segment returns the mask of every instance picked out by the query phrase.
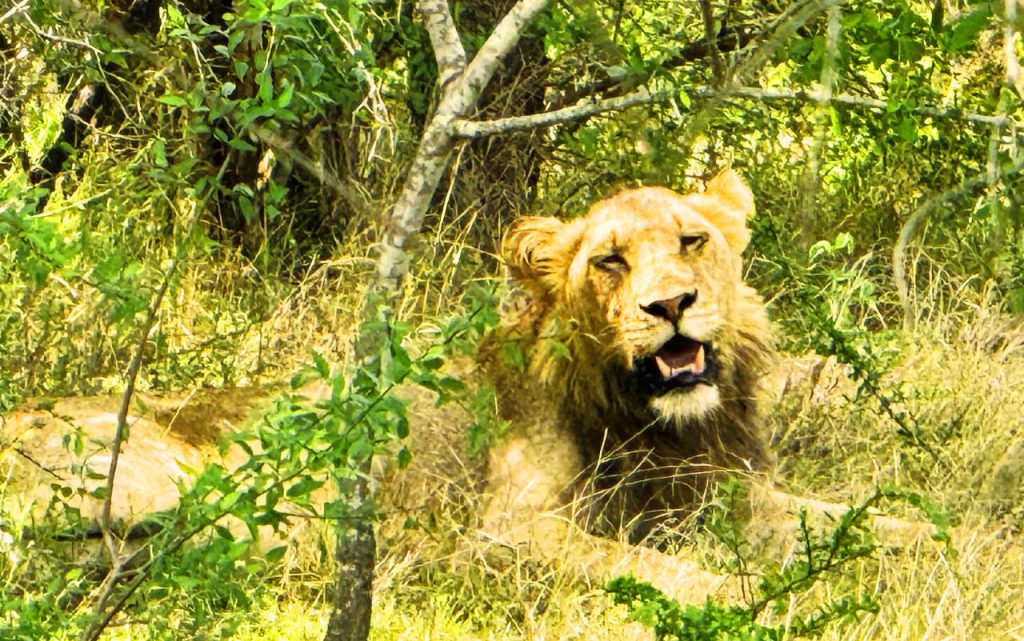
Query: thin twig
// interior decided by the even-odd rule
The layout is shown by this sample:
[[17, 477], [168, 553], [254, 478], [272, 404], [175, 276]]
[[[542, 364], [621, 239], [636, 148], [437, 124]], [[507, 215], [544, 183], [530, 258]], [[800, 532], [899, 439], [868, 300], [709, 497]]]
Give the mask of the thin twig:
[[52, 469], [45, 466], [30, 455], [20, 447], [12, 447], [11, 449], [17, 454], [27, 460], [31, 464], [43, 472], [44, 472], [63, 482], [65, 478], [58, 474]]
[[[128, 436], [127, 417], [138, 375], [142, 365], [144, 349], [156, 320], [157, 313], [179, 263], [184, 256], [185, 246], [184, 241], [178, 245], [159, 289], [152, 300], [143, 325], [138, 345], [126, 374], [127, 380], [117, 418], [117, 428], [111, 447], [111, 460], [107, 476], [106, 492], [99, 519], [99, 525], [112, 567], [104, 581], [102, 591], [93, 610], [96, 620], [82, 632], [82, 641], [95, 641], [104, 631], [117, 608], [110, 612], [106, 618], [101, 617], [116, 586], [124, 575], [125, 568], [129, 566], [135, 555], [130, 555], [126, 558], [120, 558], [114, 540], [111, 524], [112, 497], [121, 447]], [[184, 227], [183, 238], [187, 238], [199, 218], [207, 197], [195, 204], [191, 218]], [[219, 184], [228, 166], [226, 161], [221, 167], [215, 180]]]
[[[162, 283], [152, 301], [143, 325], [139, 342], [126, 374], [127, 382], [117, 417], [117, 428], [111, 448], [111, 459], [107, 477], [106, 491], [99, 521], [99, 525], [112, 567], [104, 581], [103, 588], [94, 610], [97, 615], [105, 610], [108, 601], [123, 575], [128, 560], [121, 558], [112, 532], [111, 510], [114, 485], [121, 448], [128, 431], [127, 418], [137, 378], [142, 364], [144, 350], [161, 304], [179, 261], [175, 258], [166, 272]], [[84, 641], [95, 641], [105, 626], [94, 625], [87, 628], [82, 637]]]
[[23, 0], [17, 3], [1, 16], [0, 17], [0, 23], [2, 23], [9, 19], [12, 16], [24, 10], [29, 4], [29, 0]]

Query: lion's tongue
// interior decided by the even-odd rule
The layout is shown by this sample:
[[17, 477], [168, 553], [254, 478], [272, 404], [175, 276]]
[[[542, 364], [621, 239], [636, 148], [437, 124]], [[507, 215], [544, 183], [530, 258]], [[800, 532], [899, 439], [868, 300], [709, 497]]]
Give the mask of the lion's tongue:
[[701, 343], [681, 337], [677, 337], [655, 354], [655, 361], [664, 380], [668, 380], [681, 374], [689, 372], [694, 375], [701, 375], [705, 369], [705, 356], [704, 347]]

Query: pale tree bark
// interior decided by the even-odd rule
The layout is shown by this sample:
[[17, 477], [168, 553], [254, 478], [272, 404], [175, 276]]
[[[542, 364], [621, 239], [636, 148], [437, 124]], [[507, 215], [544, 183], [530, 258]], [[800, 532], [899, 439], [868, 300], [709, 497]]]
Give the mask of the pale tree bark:
[[[457, 139], [453, 123], [476, 109], [481, 96], [505, 55], [516, 45], [525, 29], [547, 4], [547, 0], [519, 0], [498, 24], [494, 31], [467, 66], [465, 53], [446, 0], [419, 0], [417, 11], [429, 34], [438, 65], [441, 96], [435, 112], [425, 128], [420, 144], [380, 247], [376, 282], [367, 297], [365, 315], [376, 318], [379, 307], [397, 293], [408, 266], [405, 248], [409, 240], [419, 231], [432, 197], [442, 177]], [[338, 567], [325, 641], [366, 641], [369, 635], [372, 610], [372, 583], [375, 558], [375, 540], [372, 522], [362, 508], [371, 499], [368, 484], [370, 461], [369, 457], [353, 479], [342, 483], [341, 490], [353, 509], [353, 516], [339, 522], [336, 556]], [[376, 341], [360, 336], [355, 345], [355, 363], [363, 363]]]
[[547, 0], [520, 0], [499, 23], [476, 55], [461, 74], [452, 75], [454, 61], [459, 60], [454, 41], [457, 35], [446, 0], [421, 0], [417, 5], [420, 15], [426, 17], [426, 27], [431, 30], [431, 42], [436, 48], [440, 42], [439, 64], [440, 78], [448, 78], [435, 112], [425, 128], [417, 153], [381, 244], [377, 276], [381, 291], [396, 291], [409, 266], [405, 251], [408, 241], [419, 231], [433, 195], [447, 166], [448, 160], [457, 140], [454, 123], [475, 110], [481, 95], [505, 55], [516, 45], [525, 29], [547, 4]]

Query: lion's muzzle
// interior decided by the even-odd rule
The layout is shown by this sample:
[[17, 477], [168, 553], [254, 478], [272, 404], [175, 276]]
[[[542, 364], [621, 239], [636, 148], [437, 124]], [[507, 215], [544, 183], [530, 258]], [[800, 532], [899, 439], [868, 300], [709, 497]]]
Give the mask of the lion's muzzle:
[[700, 384], [712, 385], [717, 371], [717, 365], [713, 348], [710, 343], [704, 343], [683, 335], [677, 334], [651, 355], [645, 358], [639, 363], [638, 372], [643, 385], [651, 395], [658, 396], [675, 390], [695, 387]]

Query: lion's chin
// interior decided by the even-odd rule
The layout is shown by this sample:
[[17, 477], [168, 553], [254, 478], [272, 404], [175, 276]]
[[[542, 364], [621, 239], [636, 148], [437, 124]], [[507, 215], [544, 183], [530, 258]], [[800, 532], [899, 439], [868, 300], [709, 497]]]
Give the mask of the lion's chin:
[[651, 399], [650, 406], [656, 412], [658, 416], [667, 421], [679, 425], [704, 418], [713, 412], [720, 406], [721, 400], [718, 387], [714, 385], [698, 384], [687, 388], [674, 390]]

